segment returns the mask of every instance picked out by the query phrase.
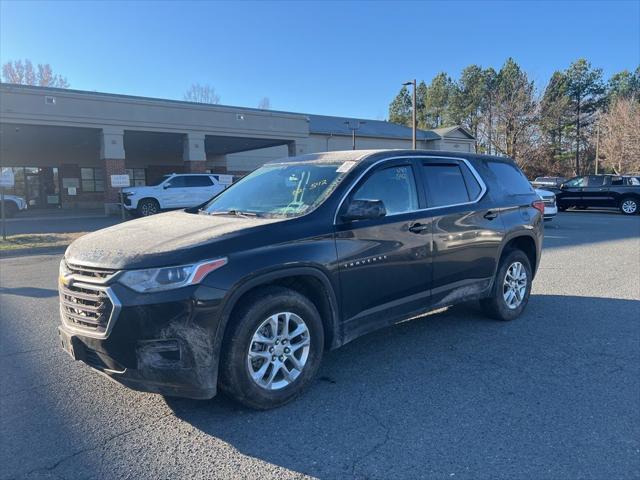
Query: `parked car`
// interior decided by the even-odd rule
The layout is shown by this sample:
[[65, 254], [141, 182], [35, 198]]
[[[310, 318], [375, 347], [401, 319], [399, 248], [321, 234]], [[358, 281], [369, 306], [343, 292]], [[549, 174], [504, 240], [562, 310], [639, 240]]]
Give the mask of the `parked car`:
[[6, 218], [10, 218], [16, 215], [20, 211], [27, 209], [27, 203], [25, 199], [19, 196], [4, 194], [4, 204], [5, 214]]
[[575, 177], [565, 182], [558, 188], [545, 188], [555, 193], [559, 211], [574, 207], [585, 209], [591, 207], [616, 207], [625, 215], [638, 214], [640, 205], [640, 178], [632, 176], [604, 175], [588, 175]]
[[544, 206], [516, 164], [509, 159], [458, 153], [384, 150], [319, 153], [284, 159], [261, 167], [200, 207], [138, 219], [83, 236], [68, 247], [60, 266], [61, 325], [59, 331], [63, 348], [74, 357], [121, 383], [137, 390], [195, 398], [211, 398], [219, 387], [248, 407], [263, 409], [279, 406], [294, 398], [315, 376], [325, 349], [334, 349], [364, 334], [437, 308], [477, 299], [488, 316], [501, 320], [513, 320], [525, 310], [540, 258]]
[[566, 181], [566, 177], [557, 177], [550, 176], [546, 177], [538, 177], [533, 181], [531, 182], [533, 186], [537, 188], [540, 187], [559, 187], [562, 183]]
[[163, 177], [155, 184], [144, 186], [124, 188], [122, 192], [122, 200], [126, 209], [135, 213], [140, 216], [147, 216], [156, 214], [163, 210], [185, 208], [197, 206], [207, 201], [220, 192], [225, 189], [225, 185], [221, 184], [214, 174], [171, 174]]
[[558, 211], [556, 203], [556, 197], [554, 193], [547, 190], [535, 189], [536, 194], [543, 200], [544, 204], [544, 221], [550, 221], [556, 216]]

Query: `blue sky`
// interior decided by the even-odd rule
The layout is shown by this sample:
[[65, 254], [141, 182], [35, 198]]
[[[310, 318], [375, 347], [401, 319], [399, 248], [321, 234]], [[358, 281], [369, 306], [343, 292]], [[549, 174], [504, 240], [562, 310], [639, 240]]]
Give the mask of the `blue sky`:
[[640, 62], [640, 1], [490, 2], [199, 2], [41, 2], [0, 0], [0, 62], [27, 57], [35, 63], [50, 63], [55, 71], [66, 76], [75, 89], [179, 99], [193, 82], [213, 84], [224, 104], [256, 107], [262, 97], [268, 96], [273, 109], [312, 113], [377, 118], [386, 118], [388, 105], [403, 81], [414, 77], [428, 81], [441, 70], [455, 77], [471, 62], [498, 69], [508, 55], [514, 57], [540, 88], [554, 70], [566, 68], [570, 62], [582, 56], [604, 70], [605, 76], [624, 69], [634, 69]]

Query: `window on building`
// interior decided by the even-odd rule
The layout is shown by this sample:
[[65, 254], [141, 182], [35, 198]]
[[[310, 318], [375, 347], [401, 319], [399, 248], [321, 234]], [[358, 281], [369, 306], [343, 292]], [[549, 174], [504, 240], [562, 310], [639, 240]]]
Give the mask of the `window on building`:
[[131, 186], [146, 186], [146, 170], [143, 168], [129, 168], [124, 171], [129, 175], [130, 181]]
[[104, 170], [99, 168], [81, 168], [81, 186], [83, 192], [104, 192], [105, 187], [104, 174]]

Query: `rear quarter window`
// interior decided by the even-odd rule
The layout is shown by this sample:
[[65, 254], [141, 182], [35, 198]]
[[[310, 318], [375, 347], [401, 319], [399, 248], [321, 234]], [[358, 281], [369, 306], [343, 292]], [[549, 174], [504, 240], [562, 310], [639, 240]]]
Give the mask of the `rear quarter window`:
[[519, 168], [513, 164], [502, 162], [489, 161], [486, 163], [495, 176], [499, 187], [506, 195], [516, 195], [531, 194], [535, 192], [525, 176]]

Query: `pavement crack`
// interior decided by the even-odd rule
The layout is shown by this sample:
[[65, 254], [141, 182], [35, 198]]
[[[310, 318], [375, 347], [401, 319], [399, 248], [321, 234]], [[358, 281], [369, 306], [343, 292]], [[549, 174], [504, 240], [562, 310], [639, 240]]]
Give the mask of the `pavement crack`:
[[39, 467], [27, 472], [22, 476], [28, 476], [33, 473], [42, 472], [52, 472], [65, 462], [80, 455], [100, 449], [106, 446], [112, 441], [136, 431], [144, 427], [150, 427], [160, 422], [166, 418], [175, 415], [171, 412], [157, 418], [153, 422], [147, 423], [141, 423], [131, 428], [113, 435], [99, 442], [95, 445], [78, 450], [70, 454], [65, 456], [49, 466]]
[[385, 446], [391, 439], [390, 429], [388, 425], [381, 421], [376, 415], [369, 411], [363, 409], [362, 413], [368, 416], [382, 429], [383, 433], [383, 437], [380, 441], [376, 442], [373, 446], [362, 455], [358, 458], [354, 460], [351, 466], [351, 475], [355, 476], [357, 466], [363, 462], [369, 457]]

